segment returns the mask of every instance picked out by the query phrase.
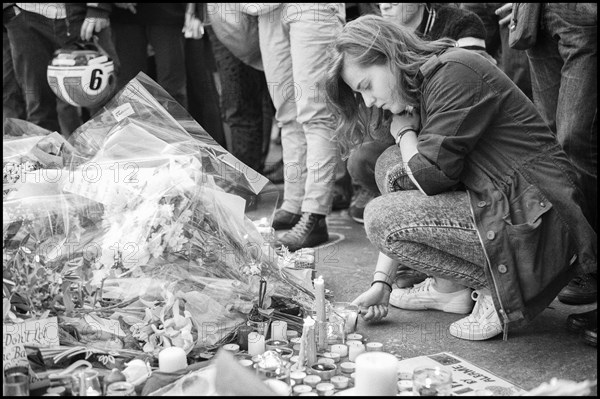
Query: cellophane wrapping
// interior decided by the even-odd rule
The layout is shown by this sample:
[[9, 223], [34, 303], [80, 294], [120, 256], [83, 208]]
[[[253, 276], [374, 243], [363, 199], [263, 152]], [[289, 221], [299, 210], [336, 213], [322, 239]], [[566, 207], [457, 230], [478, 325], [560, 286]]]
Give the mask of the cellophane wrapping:
[[[300, 285], [281, 267], [270, 243], [265, 240], [256, 227], [258, 221], [270, 223], [278, 198], [277, 188], [261, 175], [248, 168], [219, 145], [166, 91], [141, 72], [91, 119], [75, 131], [67, 141], [55, 133], [24, 136], [12, 125], [16, 136], [8, 140], [5, 124], [4, 162], [37, 162], [35, 170], [20, 173], [18, 182], [5, 183], [3, 234], [5, 319], [12, 317], [57, 314], [62, 327], [75, 332], [75, 343], [103, 346], [102, 341], [110, 341], [112, 349], [138, 350], [155, 355], [165, 346], [180, 346], [188, 353], [193, 349], [211, 349], [229, 340], [258, 302], [260, 279], [268, 283], [263, 307], [267, 307], [273, 298], [304, 310], [312, 308], [313, 293]], [[13, 306], [7, 311], [7, 298]]]

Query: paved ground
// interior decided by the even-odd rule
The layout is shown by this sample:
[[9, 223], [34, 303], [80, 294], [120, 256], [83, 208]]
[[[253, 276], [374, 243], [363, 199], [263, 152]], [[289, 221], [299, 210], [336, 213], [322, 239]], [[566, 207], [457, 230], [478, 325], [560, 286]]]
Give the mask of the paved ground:
[[[576, 381], [597, 380], [597, 349], [583, 343], [576, 334], [567, 331], [565, 326], [567, 316], [572, 313], [579, 313], [593, 309], [597, 305], [569, 306], [556, 300], [529, 325], [509, 331], [508, 341], [502, 341], [502, 335], [486, 341], [468, 341], [457, 339], [448, 333], [449, 325], [463, 316], [436, 311], [409, 311], [397, 309], [392, 307], [387, 318], [377, 323], [367, 323], [360, 319], [358, 325], [358, 332], [363, 334], [367, 340], [383, 343], [387, 351], [395, 354], [402, 358], [407, 358], [444, 352], [450, 352], [527, 390], [534, 388], [554, 377]], [[323, 276], [327, 289], [331, 290], [335, 301], [351, 301], [369, 287], [374, 269], [377, 253], [366, 237], [363, 226], [353, 221], [348, 215], [346, 210], [331, 213], [327, 218], [331, 241], [316, 250], [317, 274]], [[280, 153], [280, 147], [273, 145], [269, 160], [277, 159]], [[597, 397], [597, 386], [591, 393]], [[282, 195], [283, 184], [279, 186]]]

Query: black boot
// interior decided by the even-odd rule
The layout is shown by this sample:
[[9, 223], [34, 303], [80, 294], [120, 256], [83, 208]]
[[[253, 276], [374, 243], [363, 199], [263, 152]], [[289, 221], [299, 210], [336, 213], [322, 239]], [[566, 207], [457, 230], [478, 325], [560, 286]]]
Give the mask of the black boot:
[[597, 299], [597, 274], [584, 274], [586, 275], [577, 276], [572, 279], [566, 287], [565, 287], [559, 292], [558, 297], [559, 301], [566, 304], [576, 305], [594, 303]]
[[591, 327], [596, 327], [597, 323], [597, 309], [595, 309], [587, 312], [571, 314], [567, 318], [567, 327], [570, 331], [577, 332], [584, 330]]
[[327, 242], [329, 238], [327, 228], [326, 219], [325, 215], [316, 214], [305, 212], [295, 226], [278, 240], [276, 246], [279, 247], [285, 246], [290, 252], [294, 252], [302, 248], [310, 248], [321, 244]]
[[273, 230], [285, 230], [290, 229], [296, 225], [301, 218], [301, 214], [297, 214], [286, 211], [282, 209], [278, 209], [275, 213], [272, 224]]

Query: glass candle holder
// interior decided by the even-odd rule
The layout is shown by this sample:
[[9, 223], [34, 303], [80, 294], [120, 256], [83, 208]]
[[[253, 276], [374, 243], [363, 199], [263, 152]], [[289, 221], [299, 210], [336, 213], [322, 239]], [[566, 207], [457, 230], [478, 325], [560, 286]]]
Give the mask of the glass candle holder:
[[266, 337], [268, 332], [270, 321], [270, 320], [263, 321], [259, 321], [247, 320], [247, 325], [251, 327], [253, 331], [257, 332], [261, 335], [265, 337]]
[[344, 342], [345, 337], [344, 328], [344, 323], [338, 320], [337, 321], [317, 322], [319, 329], [317, 329], [317, 333], [322, 333], [326, 335], [323, 341], [325, 346], [323, 348], [319, 348], [320, 351], [325, 351], [329, 345], [340, 344]]
[[19, 372], [15, 372], [5, 376], [3, 383], [3, 396], [29, 396], [29, 375]]
[[99, 379], [99, 375], [98, 371], [90, 369], [79, 371], [73, 374], [71, 380], [71, 388], [73, 396], [102, 396], [102, 388]]
[[413, 372], [413, 396], [451, 396], [452, 380], [452, 374], [450, 370], [439, 367], [417, 367]]
[[332, 302], [331, 305], [329, 320], [334, 321], [338, 320], [343, 323], [345, 335], [356, 332], [359, 310], [358, 306], [348, 302]]

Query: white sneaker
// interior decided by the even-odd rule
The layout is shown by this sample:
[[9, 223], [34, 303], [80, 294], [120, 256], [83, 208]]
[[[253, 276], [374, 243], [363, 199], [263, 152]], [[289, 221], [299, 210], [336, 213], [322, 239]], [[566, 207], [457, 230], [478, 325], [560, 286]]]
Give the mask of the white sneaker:
[[492, 297], [488, 288], [483, 290], [477, 290], [473, 291], [472, 296], [476, 303], [471, 314], [451, 324], [449, 328], [450, 334], [458, 338], [469, 340], [485, 340], [493, 337], [503, 332], [502, 324], [498, 316], [494, 306]]
[[401, 309], [414, 310], [422, 310], [433, 309], [451, 313], [468, 314], [473, 308], [474, 303], [471, 297], [471, 289], [467, 288], [453, 293], [441, 293], [434, 289], [431, 283], [435, 280], [431, 277], [427, 277], [424, 281], [409, 288], [396, 288], [392, 290], [389, 303], [393, 306]]

